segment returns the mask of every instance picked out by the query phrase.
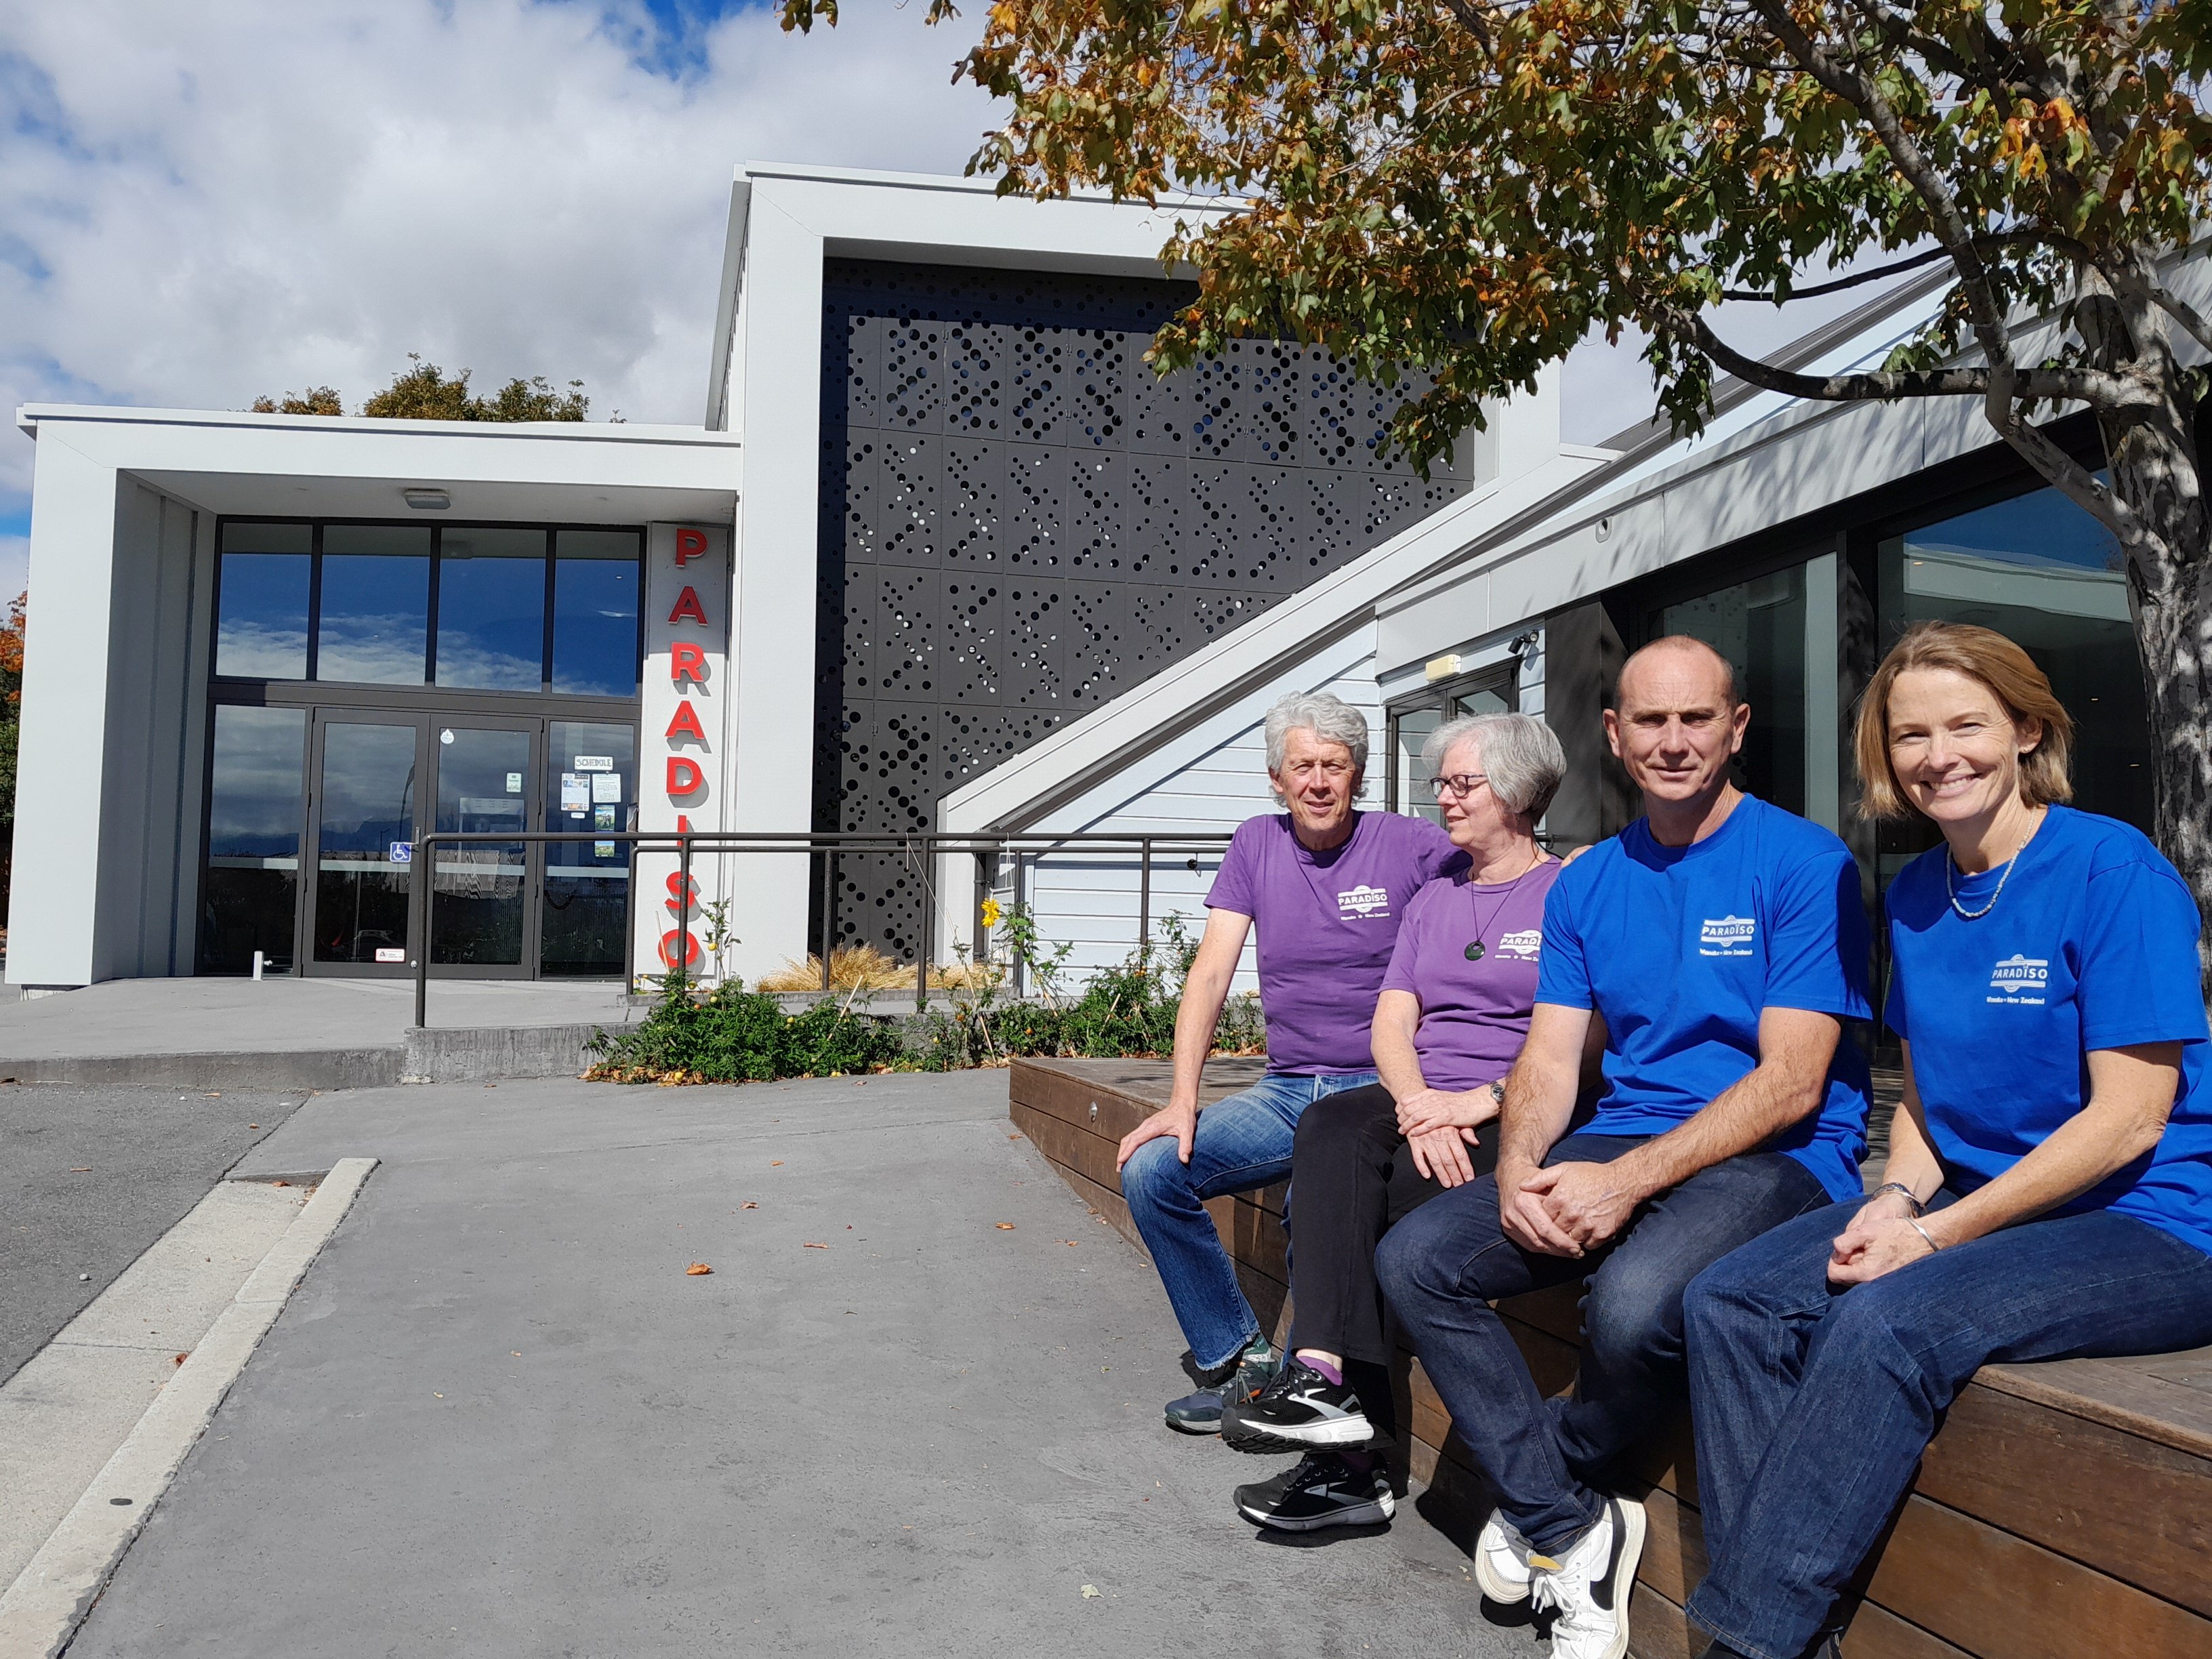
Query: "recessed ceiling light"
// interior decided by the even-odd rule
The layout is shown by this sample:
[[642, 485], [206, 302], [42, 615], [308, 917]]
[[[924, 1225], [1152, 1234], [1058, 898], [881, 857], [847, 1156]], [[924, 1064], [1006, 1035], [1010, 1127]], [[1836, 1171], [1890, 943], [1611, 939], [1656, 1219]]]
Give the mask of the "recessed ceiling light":
[[442, 511], [450, 507], [450, 498], [447, 490], [437, 489], [406, 489], [402, 492], [407, 505], [412, 509]]

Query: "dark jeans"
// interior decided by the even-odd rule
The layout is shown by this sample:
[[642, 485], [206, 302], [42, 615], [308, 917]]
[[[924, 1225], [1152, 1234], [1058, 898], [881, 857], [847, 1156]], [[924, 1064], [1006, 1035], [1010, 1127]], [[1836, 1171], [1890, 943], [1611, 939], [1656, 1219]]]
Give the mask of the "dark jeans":
[[[1827, 1202], [1824, 1189], [1806, 1167], [1781, 1152], [1745, 1153], [1705, 1170], [1640, 1207], [1612, 1244], [1577, 1260], [1526, 1252], [1503, 1234], [1495, 1178], [1487, 1175], [1425, 1206], [1384, 1237], [1376, 1260], [1382, 1286], [1471, 1454], [1500, 1498], [1500, 1511], [1540, 1552], [1560, 1553], [1598, 1516], [1611, 1467], [1685, 1389], [1682, 1291], [1711, 1262], [1779, 1224]], [[1491, 1300], [1588, 1278], [1579, 1377], [1571, 1395], [1546, 1402]], [[1642, 1143], [1642, 1139], [1571, 1134], [1554, 1147], [1545, 1163], [1609, 1163]]]
[[1793, 1659], [1819, 1638], [1839, 1595], [1905, 1494], [1940, 1413], [1984, 1363], [2162, 1352], [2212, 1343], [2212, 1257], [2144, 1222], [2105, 1212], [2027, 1222], [1923, 1258], [1864, 1285], [1832, 1288], [1826, 1274], [1832, 1246], [1858, 1204], [1823, 1206], [1737, 1250], [1698, 1277], [1686, 1297], [1699, 1492], [1711, 1571], [1687, 1605], [1693, 1620], [1753, 1659]]
[[[1315, 1106], [1299, 1119], [1295, 1133], [1291, 1200], [1286, 1220], [1291, 1240], [1290, 1277], [1294, 1316], [1289, 1346], [1338, 1353], [1345, 1358], [1346, 1376], [1380, 1436], [1395, 1436], [1395, 1412], [1388, 1371], [1392, 1352], [1385, 1330], [1385, 1311], [1375, 1270], [1375, 1249], [1384, 1234], [1411, 1212], [1446, 1189], [1420, 1173], [1397, 1127], [1395, 1101], [1380, 1085], [1346, 1091]], [[1495, 1164], [1494, 1135], [1486, 1127], [1468, 1153], [1478, 1176]]]

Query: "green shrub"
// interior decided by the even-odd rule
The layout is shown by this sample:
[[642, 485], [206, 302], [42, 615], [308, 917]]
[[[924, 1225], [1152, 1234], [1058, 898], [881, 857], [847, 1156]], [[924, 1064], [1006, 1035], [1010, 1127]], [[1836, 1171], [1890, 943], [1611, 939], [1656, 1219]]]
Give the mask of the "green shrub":
[[617, 1034], [599, 1033], [589, 1048], [599, 1057], [586, 1076], [622, 1082], [733, 1082], [876, 1071], [905, 1062], [905, 1044], [898, 1024], [848, 1009], [834, 999], [824, 999], [799, 1014], [787, 1014], [775, 997], [745, 991], [733, 981], [701, 995], [678, 974], [661, 980], [661, 998], [643, 1022]]

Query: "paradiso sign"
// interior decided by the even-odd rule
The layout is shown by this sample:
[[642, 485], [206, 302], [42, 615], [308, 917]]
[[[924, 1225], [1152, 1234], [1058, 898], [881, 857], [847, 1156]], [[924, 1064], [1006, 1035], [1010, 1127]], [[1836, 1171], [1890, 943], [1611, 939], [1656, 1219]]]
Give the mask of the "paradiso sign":
[[[650, 832], [720, 830], [725, 791], [720, 763], [730, 737], [726, 671], [731, 576], [727, 529], [658, 524], [648, 532], [645, 594], [647, 635], [641, 714], [641, 829]], [[702, 874], [717, 889], [721, 860], [695, 854], [692, 890], [686, 906], [679, 858], [658, 853], [640, 858], [641, 891], [654, 897], [636, 906], [637, 962], [710, 974], [715, 970], [702, 938], [702, 902], [715, 902], [720, 894], [702, 890]]]

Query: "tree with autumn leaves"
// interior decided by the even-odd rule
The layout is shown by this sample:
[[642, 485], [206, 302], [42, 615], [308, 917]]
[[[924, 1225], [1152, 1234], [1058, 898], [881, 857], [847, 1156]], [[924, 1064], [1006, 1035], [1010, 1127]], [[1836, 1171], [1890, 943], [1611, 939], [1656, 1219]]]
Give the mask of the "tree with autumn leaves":
[[[2212, 914], [2212, 592], [2199, 417], [2208, 378], [2179, 356], [2212, 345], [2212, 325], [2181, 291], [2202, 249], [2212, 134], [2203, 102], [2212, 0], [996, 0], [957, 73], [1007, 101], [1011, 112], [970, 164], [1010, 191], [1047, 197], [1085, 185], [1157, 204], [1181, 191], [1239, 198], [1241, 211], [1180, 224], [1163, 255], [1196, 268], [1199, 298], [1159, 333], [1153, 361], [1175, 368], [1249, 334], [1318, 342], [1376, 380], [1418, 368], [1434, 387], [1400, 407], [1395, 435], [1414, 459], [1437, 457], [1482, 413], [1593, 333], [1644, 335], [1659, 408], [1683, 432], [1701, 428], [1720, 374], [1794, 397], [1836, 402], [1964, 398], [2039, 474], [2107, 526], [2123, 550], [2157, 759], [2157, 838]], [[1936, 265], [1948, 282], [1933, 319], [1869, 373], [1794, 374], [1731, 345], [1714, 319], [1723, 300], [1790, 301]], [[2102, 468], [2052, 441], [2049, 416], [2086, 409], [2102, 441]], [[781, 0], [787, 28], [836, 19], [836, 0]]]

